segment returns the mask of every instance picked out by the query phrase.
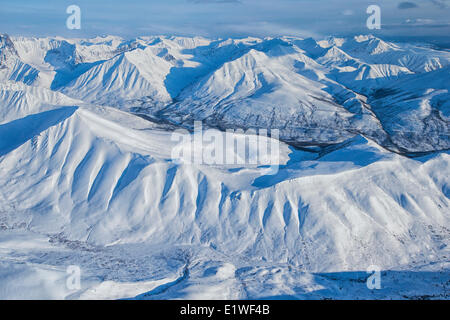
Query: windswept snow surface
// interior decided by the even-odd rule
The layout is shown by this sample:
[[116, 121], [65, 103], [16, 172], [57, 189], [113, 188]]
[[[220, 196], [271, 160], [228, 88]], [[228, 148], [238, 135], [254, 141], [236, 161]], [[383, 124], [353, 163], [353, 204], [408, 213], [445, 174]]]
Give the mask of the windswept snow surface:
[[[330, 38], [320, 41], [293, 38], [208, 40], [203, 38], [143, 37], [129, 41], [113, 36], [91, 39], [37, 39], [0, 36], [0, 299], [9, 299], [387, 299], [449, 299], [450, 289], [450, 224], [449, 53], [424, 47], [388, 43], [374, 37]], [[204, 164], [174, 158], [174, 150], [187, 150], [193, 146], [173, 140], [175, 129], [190, 128], [200, 119], [220, 137], [225, 129], [280, 129], [279, 154], [275, 166]], [[381, 269], [381, 290], [367, 288], [366, 281], [372, 268]], [[80, 289], [69, 286], [68, 266], [81, 268]], [[232, 139], [245, 140], [249, 138], [237, 131]], [[192, 153], [211, 152], [211, 144]]]

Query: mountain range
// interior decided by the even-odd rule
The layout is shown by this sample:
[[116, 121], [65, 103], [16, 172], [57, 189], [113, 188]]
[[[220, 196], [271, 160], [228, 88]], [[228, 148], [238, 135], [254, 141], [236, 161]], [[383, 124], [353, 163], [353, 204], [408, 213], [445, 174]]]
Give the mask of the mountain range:
[[[238, 299], [282, 298], [448, 298], [450, 278], [449, 264], [450, 224], [450, 101], [450, 52], [424, 44], [391, 43], [370, 35], [319, 40], [289, 37], [271, 38], [213, 39], [160, 36], [142, 37], [130, 40], [110, 36], [87, 39], [0, 37], [0, 298], [55, 298], [59, 299], [132, 298], [142, 299], [207, 298]], [[233, 166], [186, 163], [173, 160], [173, 131], [179, 129], [193, 130], [195, 121], [202, 121], [205, 127], [221, 132], [230, 129], [279, 129], [279, 157], [275, 174], [265, 166]], [[65, 287], [66, 269], [70, 265], [80, 266], [82, 274], [81, 290], [72, 291]], [[383, 270], [383, 289], [368, 290], [365, 281], [370, 266]]]

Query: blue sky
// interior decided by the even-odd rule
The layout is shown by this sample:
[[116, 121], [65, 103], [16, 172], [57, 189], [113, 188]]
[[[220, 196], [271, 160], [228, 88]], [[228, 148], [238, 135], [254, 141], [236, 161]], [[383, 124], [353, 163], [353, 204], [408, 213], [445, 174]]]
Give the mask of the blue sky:
[[[184, 35], [197, 35], [210, 37], [251, 36], [268, 36], [287, 35], [320, 37], [328, 35], [340, 35], [373, 33], [388, 37], [403, 37], [407, 36], [428, 37], [444, 37], [450, 35], [450, 0], [412, 0], [408, 1], [392, 0], [258, 0], [130, 0], [124, 1], [106, 0], [0, 0], [0, 33], [8, 33], [14, 35], [37, 36], [55, 35], [77, 37], [90, 37], [109, 34], [118, 35], [129, 38], [141, 35], [167, 34]], [[369, 30], [365, 27], [367, 18], [366, 9], [371, 4], [378, 4], [382, 10], [382, 29], [378, 31]], [[74, 3], [82, 9], [82, 30], [68, 30], [65, 25], [67, 17], [66, 8]]]

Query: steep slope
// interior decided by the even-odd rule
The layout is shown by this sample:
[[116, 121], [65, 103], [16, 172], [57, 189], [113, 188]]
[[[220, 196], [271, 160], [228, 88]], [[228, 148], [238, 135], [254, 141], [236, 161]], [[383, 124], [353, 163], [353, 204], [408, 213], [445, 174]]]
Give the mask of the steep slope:
[[27, 84], [31, 84], [38, 79], [39, 71], [35, 69], [29, 65], [21, 61], [15, 48], [14, 44], [11, 40], [8, 35], [0, 35], [0, 81], [10, 80], [15, 81], [23, 82]]
[[0, 123], [6, 123], [26, 116], [27, 115], [63, 106], [83, 104], [83, 101], [72, 99], [60, 93], [42, 87], [28, 86], [20, 82], [6, 81], [1, 83], [0, 84]]
[[405, 150], [416, 151], [442, 150], [450, 148], [450, 131], [449, 96], [450, 88], [448, 80], [450, 75], [450, 69], [448, 67], [420, 75], [412, 75], [374, 91], [369, 97], [368, 103], [372, 104], [372, 109], [377, 115], [394, 143]]
[[110, 60], [101, 63], [93, 67], [65, 86], [61, 91], [70, 96], [76, 96], [87, 102], [98, 104], [107, 104], [119, 107], [125, 105], [127, 101], [145, 97], [149, 103], [153, 103], [156, 105], [169, 103], [171, 99], [164, 86], [164, 80], [172, 66], [170, 63], [154, 55], [147, 49], [138, 49], [118, 55]]

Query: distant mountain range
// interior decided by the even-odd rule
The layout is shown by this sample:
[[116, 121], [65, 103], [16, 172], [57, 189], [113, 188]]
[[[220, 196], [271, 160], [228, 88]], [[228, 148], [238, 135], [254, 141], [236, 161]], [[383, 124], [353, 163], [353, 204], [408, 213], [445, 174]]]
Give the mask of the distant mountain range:
[[[396, 45], [371, 36], [362, 36], [351, 38], [329, 38], [321, 41], [291, 38], [209, 40], [204, 38], [148, 37], [126, 40], [112, 36], [85, 40], [50, 38], [39, 39], [1, 37], [0, 76], [2, 83], [9, 81], [20, 82], [32, 87], [39, 96], [50, 90], [84, 103], [113, 107], [189, 127], [193, 120], [203, 120], [213, 128], [281, 128], [281, 139], [296, 146], [323, 145], [338, 143], [358, 134], [363, 134], [389, 149], [400, 153], [425, 152], [449, 149], [449, 78], [450, 52], [409, 45]], [[51, 103], [37, 97], [35, 102], [29, 94], [28, 104]]]

